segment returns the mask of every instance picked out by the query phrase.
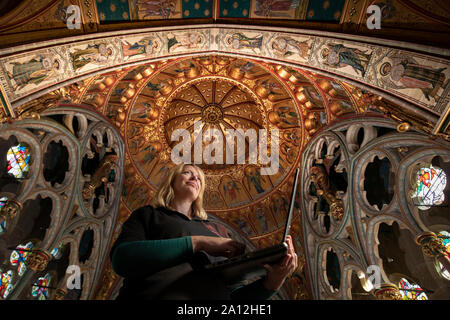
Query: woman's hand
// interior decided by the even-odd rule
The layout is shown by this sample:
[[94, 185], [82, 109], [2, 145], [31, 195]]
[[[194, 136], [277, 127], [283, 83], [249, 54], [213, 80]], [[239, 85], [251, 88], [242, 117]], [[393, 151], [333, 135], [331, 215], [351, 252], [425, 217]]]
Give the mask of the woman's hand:
[[245, 245], [239, 242], [233, 240], [229, 238], [224, 238], [205, 236], [191, 236], [193, 248], [193, 252], [204, 251], [213, 256], [223, 256], [228, 258], [239, 255], [244, 253], [245, 249]]
[[297, 256], [295, 252], [292, 240], [292, 238], [289, 234], [286, 239], [288, 246], [288, 251], [285, 257], [278, 264], [268, 265], [263, 266], [267, 269], [267, 274], [265, 279], [263, 283], [266, 288], [270, 290], [277, 291], [280, 289], [287, 277], [293, 274], [297, 268], [298, 262]]

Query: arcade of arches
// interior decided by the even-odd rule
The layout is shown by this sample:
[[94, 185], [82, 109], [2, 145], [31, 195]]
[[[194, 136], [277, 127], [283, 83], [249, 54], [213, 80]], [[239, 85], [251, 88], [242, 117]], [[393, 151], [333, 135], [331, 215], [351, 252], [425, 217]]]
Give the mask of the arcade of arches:
[[[167, 0], [155, 1], [104, 1], [32, 0], [0, 6], [0, 227], [0, 299], [115, 299], [123, 281], [112, 269], [108, 253], [123, 224], [134, 210], [149, 203], [171, 166], [181, 140], [172, 138], [183, 128], [189, 145], [181, 154], [188, 162], [204, 155], [200, 165], [206, 176], [205, 207], [211, 220], [224, 226], [231, 237], [245, 243], [249, 249], [262, 248], [280, 242], [289, 206], [290, 194], [296, 169], [300, 168], [291, 229], [299, 267], [273, 299], [305, 300], [316, 299], [364, 300], [369, 299], [450, 299], [450, 219], [448, 215], [450, 160], [450, 53], [448, 49], [449, 7], [434, 1], [422, 8], [419, 1], [285, 1], [195, 1]], [[382, 7], [382, 29], [378, 32], [366, 28], [366, 8], [374, 3]], [[81, 28], [69, 29], [69, 4], [79, 5]], [[248, 133], [254, 131], [256, 140], [266, 142], [256, 160], [249, 150], [256, 145]], [[261, 154], [277, 164], [275, 172], [260, 174], [271, 165]], [[416, 27], [400, 38], [408, 21]], [[239, 146], [228, 139], [231, 131], [235, 133]]]

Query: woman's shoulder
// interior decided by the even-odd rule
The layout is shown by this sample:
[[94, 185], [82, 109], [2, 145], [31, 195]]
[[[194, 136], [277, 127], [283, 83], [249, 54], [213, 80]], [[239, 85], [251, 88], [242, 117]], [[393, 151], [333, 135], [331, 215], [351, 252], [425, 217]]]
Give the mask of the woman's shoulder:
[[147, 205], [138, 208], [133, 211], [132, 212], [129, 218], [132, 219], [141, 219], [141, 218], [153, 215], [153, 214], [159, 210], [156, 209], [151, 205]]
[[132, 213], [132, 215], [139, 216], [149, 216], [153, 215], [168, 214], [166, 213], [172, 211], [164, 207], [158, 206], [158, 207], [150, 205], [145, 205], [147, 206], [144, 206], [134, 210]]

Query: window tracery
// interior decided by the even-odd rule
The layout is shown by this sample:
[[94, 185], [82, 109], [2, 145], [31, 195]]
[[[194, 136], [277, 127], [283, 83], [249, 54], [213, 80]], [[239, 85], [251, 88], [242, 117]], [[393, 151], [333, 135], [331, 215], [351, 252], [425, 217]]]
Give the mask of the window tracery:
[[[12, 201], [20, 208], [15, 215], [6, 215], [0, 222], [0, 239], [9, 249], [6, 255], [0, 255], [0, 299], [88, 299], [97, 280], [95, 276], [98, 272], [107, 253], [107, 248], [110, 242], [116, 214], [122, 177], [116, 172], [122, 172], [123, 160], [123, 143], [118, 133], [98, 115], [89, 111], [82, 112], [76, 107], [56, 108], [41, 113], [39, 118], [15, 121], [12, 125], [7, 123], [0, 131], [0, 139], [8, 146], [4, 150], [8, 150], [7, 167], [2, 168], [9, 178], [21, 184], [19, 188], [9, 188], [4, 182], [0, 187], [0, 208]], [[110, 171], [106, 172], [106, 180], [99, 176], [100, 182], [99, 188], [103, 188], [104, 194], [97, 193], [88, 201], [83, 201], [82, 194], [83, 182], [90, 182], [92, 176], [82, 174], [82, 159], [90, 150], [93, 154], [97, 152], [100, 162], [106, 154], [115, 155]], [[81, 240], [83, 232], [88, 226], [92, 229], [94, 242], [83, 263], [78, 262], [78, 250], [70, 250], [70, 246], [75, 247]], [[70, 266], [78, 267], [81, 287], [68, 290], [66, 269]], [[74, 113], [83, 130], [73, 130], [73, 121], [69, 121]], [[44, 264], [40, 264], [38, 253], [48, 252], [48, 261]], [[87, 146], [92, 140], [96, 147], [92, 151]], [[30, 265], [34, 261], [44, 268], [35, 268]], [[96, 209], [93, 208], [93, 199], [97, 200]], [[98, 169], [94, 165], [92, 174]]]
[[[373, 280], [373, 271], [377, 270], [380, 283], [395, 285], [403, 299], [431, 299], [445, 296], [445, 284], [432, 274], [434, 269], [429, 269], [424, 259], [432, 259], [423, 256], [421, 247], [413, 240], [428, 229], [424, 215], [416, 212], [433, 206], [434, 211], [446, 205], [446, 171], [450, 152], [440, 140], [431, 142], [427, 137], [417, 132], [397, 132], [395, 123], [385, 120], [364, 118], [364, 120], [354, 119], [333, 125], [311, 139], [310, 143], [304, 150], [301, 194], [302, 198], [302, 210], [307, 246], [305, 250], [315, 299], [365, 299], [369, 297], [362, 293], [359, 287], [353, 292], [350, 270], [361, 270], [361, 277]], [[342, 220], [333, 220], [332, 215], [329, 223], [325, 225], [322, 216], [330, 211], [310, 170], [314, 165], [345, 173], [349, 179], [347, 188], [343, 188], [335, 194], [345, 203]], [[331, 270], [331, 259], [323, 258], [323, 248], [335, 247], [339, 263], [339, 270]], [[398, 237], [391, 234], [379, 238], [380, 225], [391, 225], [398, 223]], [[449, 274], [437, 259], [432, 264], [441, 276], [449, 280]], [[342, 277], [340, 282], [341, 288], [336, 291], [337, 282], [332, 286], [329, 279]], [[375, 294], [377, 283], [373, 283], [371, 298], [381, 299], [380, 295]], [[407, 274], [415, 275], [417, 283], [406, 277]], [[448, 249], [447, 232], [442, 239]], [[337, 164], [333, 159], [337, 159], [335, 149], [341, 154]], [[375, 177], [372, 182], [366, 181], [369, 175]], [[401, 280], [395, 274], [403, 274]], [[385, 242], [391, 238], [396, 241]], [[417, 205], [419, 197], [421, 202]]]

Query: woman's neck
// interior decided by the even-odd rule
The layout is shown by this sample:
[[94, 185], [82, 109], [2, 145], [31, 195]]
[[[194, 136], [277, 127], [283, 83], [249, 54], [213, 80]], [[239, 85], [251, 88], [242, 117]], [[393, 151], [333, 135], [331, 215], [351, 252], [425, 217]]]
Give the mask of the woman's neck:
[[185, 200], [180, 200], [174, 199], [170, 204], [171, 208], [185, 215], [189, 218], [192, 218], [192, 202]]

